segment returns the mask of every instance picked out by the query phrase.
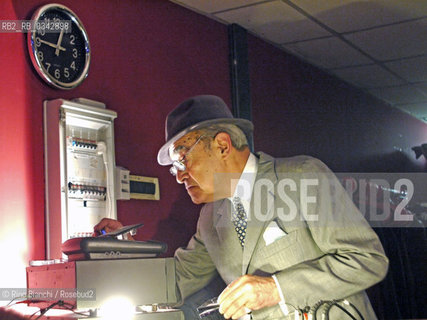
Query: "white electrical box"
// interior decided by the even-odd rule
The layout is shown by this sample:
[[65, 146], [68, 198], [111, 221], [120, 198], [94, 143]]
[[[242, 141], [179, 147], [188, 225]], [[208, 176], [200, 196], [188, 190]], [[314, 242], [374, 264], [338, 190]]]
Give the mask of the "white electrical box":
[[116, 167], [116, 183], [115, 187], [116, 197], [117, 200], [130, 200], [130, 182], [129, 177], [130, 171], [125, 168], [121, 167]]
[[61, 99], [44, 101], [44, 122], [46, 197], [46, 243], [47, 259], [58, 259], [62, 257], [61, 244], [70, 238], [77, 237], [92, 236], [93, 226], [104, 217], [116, 219], [115, 172], [114, 139], [114, 120], [117, 116], [116, 112], [103, 108], [101, 104], [91, 104], [89, 100], [69, 101]]

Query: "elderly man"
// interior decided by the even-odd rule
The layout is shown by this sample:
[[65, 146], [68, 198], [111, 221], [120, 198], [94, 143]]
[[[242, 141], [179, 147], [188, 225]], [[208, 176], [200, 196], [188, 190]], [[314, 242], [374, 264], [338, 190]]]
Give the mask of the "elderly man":
[[303, 156], [280, 159], [274, 158], [262, 153], [251, 153], [248, 143], [252, 137], [253, 126], [250, 121], [234, 118], [223, 101], [219, 97], [206, 95], [191, 98], [178, 105], [166, 118], [166, 142], [158, 152], [158, 162], [162, 165], [171, 165], [170, 171], [178, 183], [184, 185], [193, 202], [204, 205], [201, 210], [196, 231], [186, 247], [178, 249], [175, 254], [178, 293], [183, 300], [204, 287], [218, 274], [228, 285], [218, 298], [219, 310], [226, 318], [237, 319], [244, 316], [254, 319], [292, 319], [304, 309], [312, 311], [319, 307], [319, 313], [329, 314], [329, 319], [377, 319], [364, 290], [383, 279], [387, 270], [388, 262], [377, 236], [355, 207], [335, 177], [325, 165], [314, 158]]

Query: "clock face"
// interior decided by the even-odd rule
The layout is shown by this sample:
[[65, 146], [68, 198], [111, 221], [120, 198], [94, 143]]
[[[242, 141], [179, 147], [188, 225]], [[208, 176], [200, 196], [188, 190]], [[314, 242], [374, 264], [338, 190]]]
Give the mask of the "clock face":
[[85, 30], [81, 22], [73, 12], [64, 6], [56, 4], [51, 4], [42, 7], [36, 11], [32, 19], [34, 22], [34, 28], [28, 35], [28, 45], [29, 51], [33, 65], [41, 77], [52, 86], [63, 89], [71, 89], [79, 85], [86, 77], [88, 73], [90, 58], [90, 50], [88, 38]]

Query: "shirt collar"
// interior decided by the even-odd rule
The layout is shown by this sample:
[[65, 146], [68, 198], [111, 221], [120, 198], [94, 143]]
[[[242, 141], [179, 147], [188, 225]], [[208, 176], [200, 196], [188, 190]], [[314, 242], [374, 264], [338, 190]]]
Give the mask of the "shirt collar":
[[254, 154], [250, 153], [247, 161], [243, 171], [236, 186], [233, 196], [229, 199], [232, 200], [233, 197], [238, 197], [245, 202], [250, 203], [251, 198], [257, 172], [258, 168], [258, 158]]

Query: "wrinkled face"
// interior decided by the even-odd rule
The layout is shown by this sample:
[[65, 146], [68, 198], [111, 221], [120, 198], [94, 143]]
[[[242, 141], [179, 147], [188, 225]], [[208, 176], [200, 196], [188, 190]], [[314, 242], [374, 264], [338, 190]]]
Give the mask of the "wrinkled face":
[[[198, 140], [202, 134], [196, 131], [189, 133], [178, 140], [172, 145], [169, 151], [169, 155], [173, 161], [180, 161], [185, 165], [182, 171], [176, 170], [176, 179], [179, 184], [184, 184], [186, 189], [192, 200], [196, 204], [205, 203], [214, 201], [214, 172], [222, 172], [222, 167], [221, 158], [216, 147], [215, 140], [208, 137]], [[211, 139], [210, 146], [207, 140]]]

